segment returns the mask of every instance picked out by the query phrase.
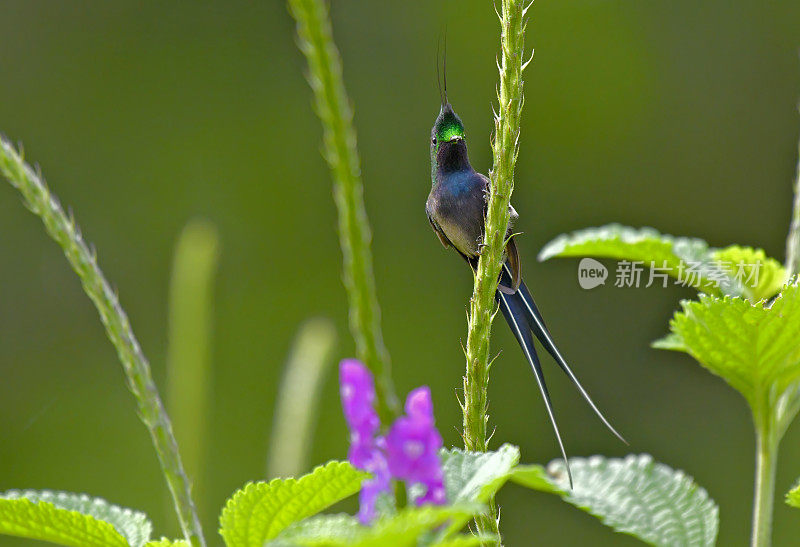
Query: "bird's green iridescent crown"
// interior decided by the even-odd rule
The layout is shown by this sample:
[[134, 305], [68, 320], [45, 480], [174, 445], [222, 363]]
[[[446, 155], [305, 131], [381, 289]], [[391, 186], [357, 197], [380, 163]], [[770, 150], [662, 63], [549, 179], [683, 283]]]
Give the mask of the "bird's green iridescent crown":
[[464, 138], [465, 134], [464, 128], [462, 122], [449, 103], [447, 103], [442, 108], [434, 126], [434, 133], [438, 142], [445, 142], [449, 141], [455, 137]]

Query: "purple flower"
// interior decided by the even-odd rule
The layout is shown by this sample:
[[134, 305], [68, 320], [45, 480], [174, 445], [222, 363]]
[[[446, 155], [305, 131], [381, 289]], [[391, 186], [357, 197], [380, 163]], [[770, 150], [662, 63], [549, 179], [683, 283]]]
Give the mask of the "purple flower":
[[340, 362], [340, 391], [344, 413], [351, 435], [351, 442], [348, 459], [355, 467], [366, 470], [366, 465], [374, 456], [373, 452], [377, 451], [375, 436], [380, 426], [379, 418], [374, 408], [375, 392], [373, 380], [369, 371], [359, 361], [351, 359]]
[[417, 504], [430, 503], [440, 505], [446, 503], [446, 499], [443, 481], [443, 473], [437, 451], [442, 447], [442, 439], [435, 426], [430, 391], [426, 385], [412, 391], [407, 398], [405, 408], [406, 414], [395, 421], [386, 436], [386, 450], [389, 469], [393, 477], [412, 483], [420, 483], [427, 487], [425, 495], [417, 499]]
[[363, 482], [359, 496], [359, 511], [357, 516], [362, 525], [368, 525], [375, 519], [376, 513], [375, 508], [378, 497], [383, 493], [391, 493], [391, 477], [385, 457], [380, 450], [375, 450], [372, 454], [372, 458], [366, 462], [365, 466], [360, 468], [373, 474], [373, 477]]
[[374, 408], [375, 390], [372, 376], [365, 366], [356, 360], [350, 359], [340, 362], [340, 388], [343, 410], [351, 435], [348, 459], [353, 466], [373, 474], [372, 478], [364, 482], [360, 494], [360, 509], [358, 517], [362, 524], [367, 524], [375, 518], [375, 503], [381, 493], [391, 491], [390, 476], [385, 455], [379, 446], [383, 442], [375, 436], [380, 426], [379, 418]]
[[390, 428], [385, 438], [376, 436], [381, 423], [374, 408], [375, 392], [372, 375], [362, 363], [351, 358], [340, 362], [340, 390], [344, 414], [351, 434], [351, 443], [347, 458], [355, 467], [372, 473], [373, 477], [363, 483], [360, 495], [360, 507], [358, 518], [362, 524], [369, 524], [375, 517], [375, 504], [379, 495], [391, 492], [391, 479], [395, 478], [411, 484], [418, 483], [426, 487], [426, 493], [415, 500], [417, 505], [428, 503], [440, 505], [446, 503], [446, 496], [443, 480], [443, 473], [438, 455], [442, 440], [434, 424], [433, 407], [429, 388], [425, 386], [413, 390], [407, 397], [404, 416], [399, 417]]

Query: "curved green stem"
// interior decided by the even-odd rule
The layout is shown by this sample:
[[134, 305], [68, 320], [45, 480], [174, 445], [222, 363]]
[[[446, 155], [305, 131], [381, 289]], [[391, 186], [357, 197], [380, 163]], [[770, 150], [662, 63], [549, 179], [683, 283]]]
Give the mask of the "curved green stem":
[[[468, 450], [483, 451], [487, 449], [489, 358], [491, 327], [496, 310], [494, 298], [504, 254], [515, 165], [517, 157], [523, 96], [524, 45], [525, 15], [528, 8], [520, 0], [502, 0], [500, 17], [501, 26], [500, 81], [498, 96], [499, 110], [495, 117], [495, 128], [492, 141], [493, 161], [482, 251], [475, 277], [473, 294], [471, 298], [466, 349], [466, 373], [464, 377], [463, 434], [465, 446]], [[499, 528], [494, 500], [491, 499], [489, 514], [475, 520], [479, 532], [499, 536]]]
[[191, 498], [190, 483], [184, 470], [170, 421], [151, 375], [149, 364], [134, 335], [127, 317], [119, 302], [118, 297], [105, 278], [97, 263], [96, 256], [84, 241], [74, 220], [67, 216], [56, 198], [46, 186], [41, 176], [28, 165], [9, 142], [0, 138], [0, 172], [21, 194], [27, 207], [42, 220], [47, 232], [61, 247], [69, 263], [80, 279], [85, 291], [96, 307], [108, 337], [115, 347], [125, 372], [129, 387], [137, 400], [140, 416], [149, 431], [168, 485], [185, 538], [192, 546], [204, 546], [205, 542], [195, 507]]
[[357, 152], [355, 131], [352, 122], [353, 115], [343, 82], [341, 58], [333, 40], [328, 10], [324, 0], [289, 0], [290, 9], [296, 20], [300, 47], [308, 62], [310, 84], [314, 92], [318, 114], [323, 125], [325, 154], [334, 182], [334, 193], [338, 211], [340, 243], [344, 260], [344, 279], [349, 301], [350, 328], [356, 342], [357, 356], [375, 373], [379, 413], [386, 423], [399, 413], [399, 404], [392, 384], [389, 356], [383, 342], [370, 248], [371, 234], [363, 199], [363, 186], [360, 175], [360, 160]]

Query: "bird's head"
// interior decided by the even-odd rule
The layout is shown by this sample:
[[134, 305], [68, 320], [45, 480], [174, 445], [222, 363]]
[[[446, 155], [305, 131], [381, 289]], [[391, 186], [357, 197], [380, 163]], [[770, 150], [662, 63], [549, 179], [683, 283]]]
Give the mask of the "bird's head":
[[460, 119], [448, 102], [443, 105], [431, 131], [431, 153], [432, 167], [452, 168], [453, 169], [468, 165], [467, 152], [464, 127]]

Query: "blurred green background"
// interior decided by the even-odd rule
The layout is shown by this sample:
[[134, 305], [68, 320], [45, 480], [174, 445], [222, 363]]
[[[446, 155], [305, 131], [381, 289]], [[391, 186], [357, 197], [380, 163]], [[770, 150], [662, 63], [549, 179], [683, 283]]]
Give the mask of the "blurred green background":
[[[57, 2], [4, 0], [0, 7], [0, 131], [21, 142], [98, 250], [101, 266], [117, 288], [160, 385], [164, 386], [169, 272], [176, 237], [189, 218], [204, 217], [217, 225], [222, 245], [215, 297], [209, 443], [200, 504], [208, 536], [218, 544], [216, 516], [225, 498], [248, 480], [263, 478], [275, 396], [290, 343], [301, 321], [316, 314], [333, 318], [339, 333], [337, 358], [352, 355], [330, 179], [320, 152], [321, 132], [284, 2]], [[798, 141], [800, 3], [746, 1], [536, 0], [527, 39], [537, 53], [526, 75], [526, 97], [514, 203], [519, 212], [524, 271], [557, 340], [593, 397], [632, 444], [625, 448], [608, 433], [548, 359], [546, 366], [567, 449], [571, 455], [646, 453], [695, 477], [721, 506], [720, 545], [743, 545], [749, 535], [754, 438], [743, 398], [684, 355], [651, 350], [687, 289], [580, 289], [574, 259], [537, 264], [534, 258], [541, 246], [561, 232], [613, 221], [705, 238], [714, 246], [734, 242], [761, 247], [782, 261]], [[458, 394], [464, 363], [465, 311], [473, 280], [460, 259], [441, 248], [422, 213], [429, 186], [429, 130], [438, 109], [435, 69], [436, 41], [447, 24], [449, 96], [467, 126], [472, 163], [484, 172], [490, 164], [489, 135], [497, 73], [498, 28], [491, 1], [385, 2], [333, 1], [332, 15], [358, 131], [384, 330], [400, 394], [424, 383], [431, 386], [445, 444], [460, 445]], [[9, 185], [0, 184], [0, 488], [47, 488], [86, 492], [150, 513], [159, 535], [177, 533], [154, 452], [95, 311], [57, 248]], [[506, 327], [498, 322], [492, 348], [503, 351], [492, 372], [490, 395], [494, 443], [517, 443], [526, 462], [547, 462], [559, 455], [533, 378]], [[501, 493], [502, 527], [509, 545], [636, 545], [556, 498], [508, 485]], [[312, 462], [344, 457], [347, 439], [332, 373], [326, 380]], [[777, 480], [779, 497], [800, 473], [800, 427], [793, 426], [784, 440]], [[777, 501], [775, 545], [791, 545], [800, 530], [800, 514]]]

